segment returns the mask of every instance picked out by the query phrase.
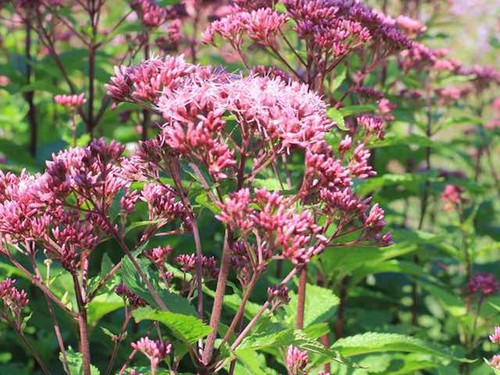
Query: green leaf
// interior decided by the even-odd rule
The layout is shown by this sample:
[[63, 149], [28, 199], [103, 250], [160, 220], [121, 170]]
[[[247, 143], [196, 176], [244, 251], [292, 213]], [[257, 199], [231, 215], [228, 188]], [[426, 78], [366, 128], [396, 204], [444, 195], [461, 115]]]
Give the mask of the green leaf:
[[136, 321], [139, 322], [143, 320], [150, 320], [157, 321], [169, 328], [178, 339], [189, 344], [193, 344], [198, 340], [208, 335], [212, 331], [211, 327], [207, 326], [199, 319], [193, 316], [163, 311], [154, 310], [148, 307], [144, 307], [134, 311], [133, 315]]
[[293, 328], [289, 328], [279, 323], [271, 323], [262, 330], [246, 337], [239, 346], [236, 352], [246, 349], [259, 350], [271, 347], [287, 346], [294, 342]]
[[[304, 320], [304, 327], [308, 327], [312, 325], [330, 320], [334, 315], [336, 311], [336, 307], [339, 303], [339, 299], [331, 290], [311, 284], [307, 284], [306, 291], [305, 311]], [[285, 308], [286, 314], [289, 322], [296, 320], [298, 301], [298, 296], [294, 293], [290, 293], [290, 303]]]
[[[82, 354], [74, 351], [70, 345], [66, 351], [66, 357], [68, 364], [69, 370], [71, 375], [83, 375], [83, 361]], [[95, 366], [91, 365], [91, 375], [99, 375], [100, 373], [98, 369]], [[62, 363], [64, 359], [61, 353], [59, 357]]]
[[386, 273], [400, 273], [417, 277], [423, 279], [427, 279], [431, 276], [421, 267], [417, 265], [412, 262], [393, 259], [393, 260], [375, 263], [373, 264], [365, 264], [355, 271], [351, 282], [355, 284], [360, 281], [365, 277], [371, 274]]
[[[0, 149], [2, 154], [7, 157], [8, 161], [11, 162], [18, 163], [26, 167], [34, 167], [35, 165], [34, 161], [29, 154], [27, 147], [20, 145], [16, 144], [9, 140], [0, 138]], [[1, 167], [3, 163], [0, 163]]]
[[391, 146], [404, 145], [414, 145], [424, 147], [430, 147], [439, 148], [440, 144], [432, 140], [425, 136], [417, 134], [412, 134], [403, 136], [399, 135], [389, 134], [384, 137], [384, 139], [376, 142], [373, 145], [374, 148], [378, 148]]
[[114, 293], [107, 293], [97, 296], [90, 304], [88, 310], [88, 321], [90, 326], [95, 326], [101, 318], [102, 319], [106, 315], [124, 306], [124, 303], [122, 299]]
[[266, 366], [266, 360], [264, 354], [256, 353], [252, 350], [239, 350], [236, 355], [236, 357], [238, 360], [236, 363], [235, 374], [248, 375], [271, 375], [278, 374], [275, 370], [271, 369]]
[[334, 108], [330, 108], [327, 112], [328, 117], [335, 121], [339, 129], [344, 131], [348, 131], [347, 127], [346, 127], [343, 114], [338, 110]]
[[344, 275], [351, 274], [355, 270], [363, 267], [367, 267], [371, 264], [377, 264], [402, 255], [410, 253], [417, 250], [417, 244], [409, 242], [400, 242], [388, 247], [383, 248], [365, 247], [353, 247], [343, 250], [336, 248], [328, 249], [320, 256], [321, 262], [320, 267], [325, 270], [325, 275], [334, 275], [337, 277]]
[[341, 115], [345, 117], [350, 116], [361, 113], [367, 112], [371, 112], [377, 109], [377, 105], [373, 104], [364, 104], [362, 105], [357, 105], [347, 106], [339, 109]]
[[441, 306], [450, 314], [455, 317], [463, 317], [467, 315], [467, 311], [463, 301], [461, 298], [438, 286], [426, 283], [419, 283], [419, 285], [440, 302]]
[[206, 208], [215, 214], [219, 214], [221, 210], [220, 209], [209, 197], [208, 192], [204, 191], [203, 192], [196, 196], [196, 202], [201, 205], [201, 206]]
[[60, 89], [53, 85], [53, 83], [49, 81], [39, 80], [35, 81], [35, 82], [25, 85], [19, 89], [19, 92], [26, 93], [24, 92], [37, 91], [44, 91], [49, 93], [50, 94], [56, 94], [60, 92]]
[[[234, 311], [238, 311], [242, 301], [242, 298], [238, 294], [232, 293], [234, 294], [229, 294], [224, 296], [223, 302], [224, 306], [229, 308]], [[257, 314], [261, 307], [259, 304], [249, 301], [246, 302], [244, 316], [250, 319]], [[215, 292], [205, 287], [203, 292], [212, 297], [215, 297]]]
[[493, 307], [496, 311], [500, 312], [500, 306], [497, 305], [491, 302], [489, 302], [489, 305]]
[[337, 349], [343, 356], [348, 357], [364, 354], [380, 352], [408, 352], [435, 355], [436, 356], [453, 360], [464, 361], [468, 360], [460, 358], [449, 349], [436, 344], [427, 342], [417, 338], [400, 334], [367, 332], [367, 333], [361, 334], [340, 339], [335, 342], [332, 348]]
[[[190, 304], [189, 301], [183, 298], [178, 295], [165, 290], [159, 285], [159, 276], [149, 268], [150, 262], [144, 258], [136, 258], [137, 262], [151, 283], [170, 312], [188, 315], [196, 316], [196, 311], [193, 305]], [[159, 308], [159, 307], [142, 280], [133, 264], [128, 257], [126, 257], [118, 274], [127, 287], [146, 301], [151, 306]], [[139, 249], [135, 252], [138, 254], [143, 250]]]
[[126, 234], [135, 229], [146, 226], [160, 223], [164, 221], [163, 219], [158, 219], [156, 220], [151, 220], [153, 221], [148, 220], [142, 221], [137, 221], [131, 224], [125, 228], [125, 234]]
[[335, 71], [335, 76], [331, 86], [330, 90], [332, 93], [336, 90], [341, 86], [345, 79], [347, 74], [347, 70], [345, 65], [340, 65]]
[[348, 364], [342, 358], [337, 350], [325, 348], [321, 343], [308, 336], [305, 331], [297, 330], [293, 328], [287, 328], [281, 324], [277, 323], [271, 323], [262, 330], [252, 335], [246, 337], [235, 352], [236, 357], [242, 351], [271, 349], [275, 349], [281, 347], [285, 349], [292, 345], [302, 348], [310, 353], [314, 353], [320, 355], [326, 360], [339, 362], [344, 364]]

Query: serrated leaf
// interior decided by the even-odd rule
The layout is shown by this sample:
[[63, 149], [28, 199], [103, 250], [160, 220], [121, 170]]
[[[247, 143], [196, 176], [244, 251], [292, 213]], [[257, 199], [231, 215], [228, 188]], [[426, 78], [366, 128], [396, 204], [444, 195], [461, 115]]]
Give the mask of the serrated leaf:
[[367, 332], [366, 333], [339, 339], [334, 344], [332, 348], [337, 349], [343, 356], [348, 357], [370, 353], [383, 352], [389, 352], [393, 351], [417, 353], [434, 355], [439, 357], [467, 362], [468, 360], [459, 357], [449, 349], [436, 344], [427, 342], [417, 338], [400, 334]]
[[262, 330], [246, 337], [238, 347], [237, 351], [247, 349], [258, 350], [269, 347], [289, 346], [293, 341], [294, 337], [293, 332], [293, 328], [289, 328], [279, 323], [271, 323]]
[[189, 344], [193, 344], [198, 340], [208, 335], [213, 330], [196, 317], [189, 315], [179, 314], [166, 311], [162, 311], [154, 310], [148, 307], [144, 307], [134, 311], [133, 315], [136, 321], [139, 322], [143, 320], [150, 320], [157, 321], [168, 327], [177, 338]]
[[[136, 258], [137, 262], [150, 281], [169, 311], [176, 313], [195, 316], [196, 312], [194, 306], [189, 303], [189, 301], [176, 294], [167, 291], [161, 288], [159, 284], [159, 278], [157, 274], [151, 271], [149, 267], [150, 263], [146, 258]], [[124, 260], [118, 274], [129, 289], [141, 297], [151, 306], [159, 308], [156, 302], [145, 285], [142, 281], [134, 266], [128, 257], [124, 259]], [[138, 254], [142, 252], [142, 247], [135, 252]]]
[[[339, 303], [339, 299], [331, 290], [307, 283], [306, 290], [306, 295], [304, 321], [304, 328], [312, 325], [330, 320], [334, 315], [336, 311], [336, 307]], [[290, 293], [290, 303], [285, 308], [286, 314], [290, 322], [296, 319], [297, 312], [298, 298], [295, 293]]]
[[348, 363], [343, 360], [337, 350], [325, 348], [321, 343], [310, 337], [303, 331], [292, 328], [288, 328], [278, 323], [271, 323], [262, 330], [245, 338], [238, 348], [235, 352], [236, 357], [240, 351], [259, 350], [281, 347], [285, 349], [292, 345], [299, 347], [309, 352], [323, 356], [325, 360], [339, 362], [347, 365]]
[[275, 370], [271, 369], [266, 366], [266, 360], [264, 355], [256, 353], [252, 350], [242, 350], [237, 352], [236, 356], [237, 360], [235, 371], [235, 375], [271, 375], [278, 374]]

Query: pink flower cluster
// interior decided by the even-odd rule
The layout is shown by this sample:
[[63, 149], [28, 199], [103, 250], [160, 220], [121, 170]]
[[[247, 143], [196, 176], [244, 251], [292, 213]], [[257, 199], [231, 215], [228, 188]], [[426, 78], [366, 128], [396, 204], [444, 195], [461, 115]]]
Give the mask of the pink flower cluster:
[[[373, 135], [379, 139], [383, 139], [385, 132], [385, 123], [384, 119], [378, 116], [373, 115], [369, 114], [364, 114], [357, 117], [358, 124], [362, 126], [367, 134], [368, 135]], [[386, 105], [385, 101], [383, 104]]]
[[176, 16], [175, 11], [171, 8], [165, 8], [157, 4], [155, 0], [133, 0], [131, 3], [131, 7], [136, 11], [140, 19], [145, 26], [153, 28], [157, 28], [163, 24], [168, 20], [173, 18]]
[[444, 203], [444, 210], [450, 211], [455, 209], [464, 202], [464, 198], [462, 196], [465, 189], [453, 184], [447, 184], [441, 196], [441, 199]]
[[285, 24], [294, 25], [295, 31], [300, 39], [304, 40], [312, 58], [317, 65], [331, 57], [339, 58], [371, 42], [387, 54], [410, 47], [411, 43], [404, 33], [396, 26], [396, 21], [357, 2], [326, 1], [282, 0], [286, 8], [286, 13], [279, 13], [271, 7], [273, 2], [263, 1], [251, 6], [237, 5], [234, 12], [219, 20], [215, 21], [209, 26], [204, 35], [203, 42], [213, 45], [216, 34], [228, 42], [236, 51], [240, 51], [245, 36], [251, 40], [270, 48], [275, 51], [277, 46], [276, 40]]
[[[326, 104], [305, 85], [284, 80], [279, 76], [258, 76], [242, 77], [187, 64], [182, 57], [169, 57], [164, 60], [155, 59], [146, 61], [136, 67], [118, 69], [107, 91], [117, 101], [129, 101], [142, 102], [161, 115], [164, 120], [157, 138], [143, 142], [133, 156], [124, 163], [130, 178], [146, 181], [150, 178], [157, 178], [159, 172], [176, 173], [172, 168], [183, 159], [205, 168], [212, 181], [231, 180], [238, 186], [251, 185], [258, 174], [280, 155], [290, 154], [297, 150], [306, 150], [306, 171], [298, 197], [294, 199], [262, 189], [239, 188], [220, 203], [221, 212], [216, 218], [243, 236], [251, 236], [258, 232], [260, 245], [246, 249], [260, 260], [266, 260], [277, 254], [297, 263], [307, 262], [312, 255], [321, 252], [329, 241], [324, 235], [336, 216], [343, 215], [342, 226], [347, 227], [357, 220], [361, 222], [362, 240], [379, 242], [384, 245], [391, 239], [379, 233], [383, 225], [383, 218], [375, 226], [368, 211], [368, 201], [361, 201], [351, 189], [352, 178], [365, 178], [375, 174], [369, 163], [370, 153], [361, 142], [350, 152], [352, 139], [346, 137], [339, 147], [339, 154], [325, 142], [326, 133], [334, 126], [326, 115]], [[174, 209], [172, 203], [176, 193], [155, 183], [143, 188], [142, 196], [150, 205], [150, 213], [169, 202], [167, 211], [178, 217], [182, 209]], [[383, 129], [383, 120], [366, 117], [366, 130], [381, 136]], [[323, 228], [316, 223], [315, 210], [322, 210], [331, 216], [331, 222]], [[317, 202], [311, 209], [297, 204], [297, 198], [301, 202]], [[232, 137], [235, 130], [242, 136], [238, 142]], [[350, 211], [341, 213], [347, 206]], [[280, 248], [281, 254], [273, 253]]]
[[26, 291], [17, 289], [14, 285], [14, 280], [8, 278], [0, 282], [0, 298], [5, 306], [11, 311], [14, 316], [18, 319], [22, 310], [29, 302]]
[[115, 67], [115, 75], [111, 79], [111, 83], [107, 85], [107, 93], [115, 102], [132, 101], [137, 100], [155, 103], [163, 92], [171, 92], [191, 79], [202, 78], [210, 75], [210, 70], [192, 65], [186, 63], [183, 57], [168, 56], [163, 59], [157, 58], [153, 58], [145, 61], [136, 67]]
[[[217, 266], [217, 262], [214, 256], [210, 256], [210, 257], [203, 255], [201, 259], [203, 274], [204, 278], [208, 280], [212, 279], [216, 279], [219, 271]], [[194, 274], [196, 270], [196, 254], [181, 254], [176, 257], [176, 262], [180, 267], [183, 272], [188, 273]]]
[[298, 348], [294, 346], [289, 346], [286, 359], [286, 366], [288, 370], [291, 375], [301, 375], [306, 373], [305, 370], [308, 364], [309, 360], [308, 353], [307, 351], [303, 351]]
[[55, 95], [54, 97], [54, 101], [58, 104], [62, 106], [74, 109], [77, 108], [82, 107], [86, 101], [84, 93], [77, 95]]
[[171, 254], [173, 250], [171, 246], [161, 246], [159, 247], [155, 247], [155, 248], [144, 251], [144, 255], [154, 264], [157, 266], [161, 266], [165, 262], [167, 257]]
[[[120, 213], [123, 219], [134, 207], [141, 199], [148, 204], [150, 218], [154, 223], [156, 229], [178, 218], [186, 222], [186, 210], [182, 204], [176, 200], [177, 194], [166, 185], [153, 183], [147, 184], [139, 191], [130, 189], [131, 181], [122, 155], [124, 146], [113, 141], [107, 143], [102, 139], [94, 139], [88, 147], [71, 149], [59, 152], [47, 164], [46, 170], [43, 174], [29, 175], [24, 172], [19, 176], [9, 173], [0, 172], [0, 240], [22, 244], [36, 243], [45, 249], [48, 256], [59, 261], [65, 269], [73, 273], [79, 273], [80, 257], [94, 249], [101, 241], [120, 229], [114, 223], [112, 208], [120, 201], [122, 211]], [[125, 194], [117, 200], [123, 191]], [[26, 251], [32, 251], [29, 246]], [[158, 256], [156, 251], [152, 256]]]
[[498, 290], [498, 283], [493, 274], [486, 273], [478, 273], [473, 275], [466, 285], [466, 289], [469, 294], [473, 294], [478, 293], [482, 294], [482, 296], [487, 297], [496, 294]]
[[219, 35], [230, 43], [235, 48], [240, 49], [244, 34], [252, 40], [267, 46], [274, 46], [276, 37], [280, 29], [287, 19], [286, 15], [277, 12], [269, 8], [260, 8], [256, 10], [242, 11], [238, 11], [212, 23], [210, 25], [205, 32], [202, 39], [204, 43], [213, 44], [215, 36]]
[[176, 191], [167, 185], [156, 183], [149, 183], [144, 186], [141, 193], [141, 200], [147, 202], [149, 209], [149, 219], [152, 221], [156, 221], [161, 220], [167, 222], [172, 221], [177, 218], [181, 218], [186, 219], [187, 215], [187, 210], [183, 203], [179, 202]]
[[467, 69], [463, 69], [462, 74], [472, 76], [474, 87], [475, 85], [476, 90], [481, 91], [486, 89], [493, 85], [497, 85], [500, 84], [500, 71], [490, 66], [475, 65], [471, 68]]
[[498, 371], [500, 371], [500, 354], [496, 354], [496, 356], [495, 354], [489, 362], [488, 360], [488, 364], [494, 369]]
[[289, 304], [290, 300], [288, 289], [285, 285], [273, 285], [268, 288], [268, 294], [269, 300], [271, 300], [273, 304], [274, 307], [284, 304]]
[[276, 192], [272, 193], [264, 189], [255, 190], [253, 199], [249, 189], [242, 189], [232, 194], [221, 206], [221, 213], [215, 217], [219, 220], [235, 230], [239, 229], [243, 238], [253, 232], [258, 231], [258, 236], [262, 242], [257, 251], [259, 259], [269, 259], [275, 250], [280, 248], [284, 257], [295, 263], [306, 263], [311, 256], [322, 251], [324, 247], [324, 237], [320, 235], [322, 228], [316, 224], [311, 211], [307, 210], [298, 210], [294, 208], [292, 199], [287, 198]]
[[408, 34], [413, 35], [417, 35], [422, 33], [426, 31], [427, 27], [420, 22], [404, 15], [401, 15], [396, 18], [396, 23], [408, 33]]
[[159, 340], [152, 340], [147, 337], [143, 337], [135, 342], [131, 344], [132, 348], [140, 352], [146, 356], [150, 361], [152, 368], [156, 369], [161, 360], [165, 359], [172, 351], [172, 346], [170, 343]]
[[146, 301], [139, 296], [133, 292], [123, 283], [120, 283], [115, 289], [115, 293], [122, 297], [123, 299], [128, 301], [130, 305], [134, 308], [142, 307], [146, 306]]
[[495, 327], [495, 330], [493, 334], [489, 336], [490, 341], [493, 343], [495, 343], [500, 344], [500, 326], [496, 326], [498, 327]]

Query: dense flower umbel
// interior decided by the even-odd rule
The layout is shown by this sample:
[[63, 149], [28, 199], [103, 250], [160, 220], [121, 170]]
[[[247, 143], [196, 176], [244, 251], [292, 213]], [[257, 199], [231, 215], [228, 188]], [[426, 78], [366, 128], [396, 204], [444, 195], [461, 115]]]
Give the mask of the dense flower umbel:
[[444, 205], [444, 209], [450, 211], [455, 209], [463, 203], [464, 199], [462, 195], [465, 189], [453, 184], [447, 184], [441, 196], [441, 200], [443, 201]]
[[[374, 174], [368, 163], [370, 153], [361, 142], [350, 152], [350, 143], [347, 138], [339, 147], [339, 156], [325, 141], [326, 133], [334, 126], [327, 117], [325, 103], [304, 84], [282, 80], [281, 76], [256, 76], [242, 77], [187, 64], [182, 57], [148, 60], [137, 67], [121, 69], [108, 88], [110, 93], [120, 92], [113, 98], [118, 101], [140, 101], [162, 115], [165, 122], [161, 126], [158, 138], [141, 143], [135, 155], [124, 163], [131, 178], [142, 179], [156, 178], [161, 170], [170, 173], [179, 160], [187, 160], [205, 168], [212, 181], [231, 180], [238, 186], [251, 185], [260, 172], [279, 157], [302, 149], [306, 156], [306, 171], [296, 199], [262, 189], [240, 188], [218, 203], [221, 209], [218, 219], [250, 242], [249, 253], [254, 254], [256, 263], [278, 256], [287, 258], [296, 263], [307, 262], [311, 256], [321, 252], [334, 239], [326, 237], [327, 229], [343, 215], [336, 233], [340, 234], [356, 221], [361, 223], [359, 241], [387, 243], [390, 238], [380, 236], [383, 220], [376, 225], [367, 219], [368, 201], [362, 202], [351, 189], [351, 178], [365, 178]], [[168, 199], [174, 199], [174, 193], [159, 185], [145, 186], [142, 194], [147, 202], [153, 202], [152, 195]], [[367, 127], [367, 132], [382, 133], [382, 126], [373, 119]], [[317, 224], [317, 214], [328, 214], [327, 224], [322, 226]], [[236, 131], [242, 139], [238, 142], [233, 137]], [[158, 189], [164, 189], [162, 194], [151, 194]], [[156, 203], [151, 204], [150, 212], [155, 212]], [[170, 209], [177, 217], [179, 211]]]
[[490, 341], [494, 343], [500, 344], [500, 327], [498, 326], [494, 328], [496, 329], [495, 330], [493, 334], [489, 336]]
[[131, 3], [131, 7], [136, 11], [142, 23], [146, 26], [152, 28], [156, 28], [160, 26], [170, 19], [174, 18], [177, 14], [173, 8], [165, 8], [160, 6], [153, 0], [133, 0]]
[[498, 355], [494, 355], [490, 361], [488, 363], [492, 368], [498, 371], [500, 371], [500, 354], [496, 354]]
[[308, 351], [303, 351], [298, 348], [294, 346], [289, 346], [286, 359], [286, 365], [288, 370], [291, 375], [298, 375], [305, 374], [305, 369], [309, 361], [308, 355]]
[[5, 306], [9, 309], [16, 321], [19, 321], [21, 312], [23, 308], [27, 305], [29, 301], [26, 291], [17, 289], [14, 285], [14, 280], [8, 278], [0, 282], [0, 298]]
[[291, 199], [283, 197], [277, 192], [272, 193], [264, 189], [254, 191], [255, 197], [251, 198], [249, 189], [242, 189], [229, 197], [221, 206], [221, 212], [216, 218], [235, 230], [240, 230], [243, 238], [257, 232], [262, 242], [257, 250], [258, 258], [268, 259], [272, 256], [275, 249], [282, 249], [282, 255], [296, 263], [303, 263], [308, 261], [311, 256], [322, 251], [324, 247], [324, 238], [320, 233], [323, 229], [315, 223], [312, 212], [308, 210], [296, 210]]
[[78, 272], [81, 257], [85, 257], [102, 241], [117, 231], [118, 227], [112, 225], [112, 206], [116, 206], [116, 199], [123, 190], [127, 193], [118, 201], [123, 205], [122, 218], [133, 211], [134, 206], [141, 198], [150, 204], [150, 218], [158, 221], [155, 225], [155, 229], [178, 217], [182, 217], [183, 209], [180, 205], [153, 185], [148, 185], [140, 192], [131, 192], [129, 188], [131, 183], [122, 167], [124, 146], [114, 142], [107, 143], [102, 139], [96, 139], [87, 147], [66, 150], [54, 155], [43, 174], [29, 175], [23, 172], [20, 176], [0, 172], [0, 237], [3, 241], [16, 243], [24, 247], [26, 252], [34, 252], [35, 246], [25, 244], [37, 244], [45, 249], [46, 255], [59, 261], [63, 267], [73, 273]]
[[[183, 272], [188, 273], [195, 273], [196, 267], [196, 254], [181, 254], [176, 257], [176, 262], [180, 267]], [[204, 278], [208, 280], [217, 278], [218, 270], [215, 257], [211, 256], [210, 257], [202, 256], [202, 264], [203, 274]]]
[[478, 273], [473, 275], [466, 285], [466, 289], [468, 293], [472, 294], [479, 293], [483, 296], [486, 297], [496, 294], [498, 290], [498, 283], [493, 274], [485, 273]]
[[145, 301], [140, 297], [131, 291], [125, 284], [121, 283], [115, 288], [115, 292], [125, 300], [129, 302], [130, 306], [134, 307], [134, 308], [147, 306], [146, 305], [146, 301]]
[[172, 346], [170, 343], [158, 340], [152, 340], [148, 337], [144, 337], [131, 344], [133, 349], [139, 351], [147, 357], [150, 361], [152, 369], [156, 369], [161, 360], [165, 359], [172, 351]]
[[84, 93], [77, 95], [55, 95], [54, 97], [54, 101], [58, 104], [65, 107], [72, 108], [77, 108], [83, 106], [83, 105], [86, 101]]
[[273, 309], [280, 305], [284, 304], [288, 304], [290, 301], [289, 293], [288, 292], [288, 288], [284, 285], [274, 285], [268, 288], [268, 294], [269, 300], [271, 300], [273, 305]]
[[[212, 23], [205, 32], [203, 42], [210, 44], [215, 44], [215, 36], [219, 36], [226, 41], [241, 55], [242, 45], [245, 37], [269, 49], [273, 54], [278, 54], [279, 44], [276, 40], [282, 40], [284, 28], [293, 26], [298, 37], [304, 41], [310, 62], [315, 65], [320, 77], [326, 75], [335, 66], [335, 62], [364, 47], [369, 57], [368, 63], [376, 64], [394, 52], [409, 48], [412, 43], [398, 27], [395, 20], [354, 1], [290, 0], [283, 0], [286, 11], [282, 14], [271, 8], [273, 2], [260, 2], [256, 7], [238, 6], [227, 16]], [[311, 75], [304, 77], [295, 72], [295, 74], [300, 80], [314, 83]], [[372, 49], [377, 49], [377, 53], [372, 53]], [[290, 43], [283, 41], [291, 48]]]

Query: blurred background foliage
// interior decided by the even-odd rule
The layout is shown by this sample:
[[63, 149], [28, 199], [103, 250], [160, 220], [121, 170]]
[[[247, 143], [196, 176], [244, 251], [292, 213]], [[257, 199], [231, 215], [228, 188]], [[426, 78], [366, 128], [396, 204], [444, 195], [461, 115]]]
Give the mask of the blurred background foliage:
[[[490, 103], [499, 94], [497, 85], [484, 94], [436, 107], [431, 116], [439, 132], [430, 139], [424, 134], [428, 115], [421, 104], [389, 92], [387, 98], [397, 105], [394, 119], [387, 128], [385, 140], [375, 146], [374, 164], [378, 175], [356, 186], [359, 194], [370, 195], [384, 207], [395, 244], [387, 249], [355, 248], [326, 252], [316, 260], [310, 281], [321, 275], [322, 288], [308, 295], [310, 323], [327, 321], [338, 336], [354, 336], [365, 332], [403, 334], [439, 344], [464, 356], [474, 357], [477, 361], [465, 367], [473, 375], [489, 374], [493, 370], [482, 360], [492, 356], [497, 348], [485, 338], [499, 322], [500, 295], [491, 296], [483, 306], [477, 323], [465, 295], [464, 246], [470, 246], [474, 272], [488, 272], [500, 277], [500, 234], [498, 184], [490, 168], [499, 169], [499, 127], [484, 133], [483, 125], [493, 121], [495, 114]], [[54, 103], [53, 95], [71, 92], [46, 47], [32, 30], [31, 60], [27, 59], [25, 51], [26, 33], [19, 18], [4, 10], [0, 27], [0, 169], [16, 171], [41, 171], [50, 155], [70, 145], [73, 114]], [[429, 29], [421, 41], [432, 47], [450, 49], [450, 56], [467, 65], [479, 64], [499, 67], [500, 4], [498, 0], [421, 1], [417, 15]], [[136, 39], [145, 33], [145, 29], [132, 15], [116, 29], [111, 29], [130, 9], [128, 1], [108, 0], [101, 28], [109, 32], [100, 35], [107, 41], [95, 51], [95, 111], [105, 102], [105, 108], [93, 135], [119, 140], [131, 148], [142, 138], [143, 113], [131, 103], [112, 110], [104, 95], [115, 65], [137, 63], [145, 57], [144, 51], [134, 51]], [[370, 344], [370, 336], [356, 338], [363, 343], [335, 342], [345, 356], [353, 356], [362, 369], [340, 367], [331, 369], [334, 374], [464, 374], [463, 366], [413, 345], [410, 350], [400, 349], [411, 343]], [[58, 348], [52, 334], [52, 324], [42, 304], [42, 295], [32, 287], [29, 291], [32, 316], [26, 328], [36, 347], [49, 363], [58, 361]], [[61, 61], [78, 92], [88, 92], [89, 61], [88, 48], [78, 39], [70, 35], [55, 42]], [[33, 362], [14, 333], [3, 323], [0, 327], [0, 373], [33, 374]], [[122, 301], [110, 292], [96, 302], [90, 315], [93, 322], [114, 332], [120, 324]], [[244, 68], [226, 48], [196, 45], [198, 64], [223, 65], [231, 72]], [[204, 248], [217, 255], [222, 245], [222, 227], [207, 213], [200, 218]], [[188, 51], [194, 35], [199, 37], [216, 7], [207, 1], [198, 24], [184, 22], [179, 51]], [[445, 211], [439, 197], [450, 182], [463, 187], [465, 200], [462, 218], [454, 211]], [[95, 365], [105, 364], [110, 350], [110, 339], [104, 329], [92, 331]], [[414, 1], [372, 0], [367, 3], [394, 16], [411, 12]], [[400, 79], [408, 89], [422, 88], [421, 77], [413, 73], [402, 76], [393, 60], [387, 67], [387, 83]], [[271, 348], [256, 356], [242, 361], [266, 361], [271, 369], [265, 373], [282, 373], [278, 351]], [[34, 92], [37, 129], [36, 148], [30, 148], [30, 125], [26, 95]], [[112, 243], [102, 245], [94, 262], [97, 274], [108, 256], [116, 262], [122, 254]], [[257, 302], [267, 299], [266, 286], [277, 281], [277, 270], [271, 269], [253, 299]], [[485, 136], [492, 152], [490, 164], [485, 159], [479, 168], [471, 152], [484, 146]], [[90, 138], [81, 116], [76, 116], [78, 145], [86, 145]], [[77, 334], [75, 325], [61, 314], [60, 319], [65, 338], [70, 342]], [[190, 239], [178, 236], [169, 244], [185, 252], [193, 251]], [[66, 15], [75, 20], [73, 27], [85, 34], [89, 26], [80, 14]], [[258, 50], [250, 55], [251, 62], [267, 65], [275, 62]], [[422, 192], [428, 190], [426, 219], [420, 226]], [[0, 262], [1, 277], [20, 276], [11, 266]], [[427, 148], [432, 149], [432, 169], [422, 170]], [[61, 277], [53, 287], [63, 296], [67, 284]], [[238, 363], [236, 374], [258, 373]], [[149, 35], [151, 42], [165, 33], [165, 29], [157, 29]], [[437, 85], [463, 84], [458, 77], [452, 78]], [[478, 341], [473, 347], [464, 344], [472, 333]], [[284, 313], [292, 320], [294, 315], [293, 302]], [[151, 54], [165, 54], [152, 42]], [[341, 312], [344, 327], [335, 325]], [[119, 359], [124, 362], [127, 352], [122, 352]], [[32, 75], [27, 82], [28, 69]], [[480, 130], [468, 132], [471, 127]]]

